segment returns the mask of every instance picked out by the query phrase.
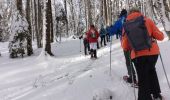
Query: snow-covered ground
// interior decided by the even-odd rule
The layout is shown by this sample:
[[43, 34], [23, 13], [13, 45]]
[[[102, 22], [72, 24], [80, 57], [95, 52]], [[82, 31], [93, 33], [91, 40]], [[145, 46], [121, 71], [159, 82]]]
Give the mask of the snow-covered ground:
[[[9, 56], [7, 46], [8, 48], [8, 43], [0, 43], [0, 51], [2, 55], [0, 58], [0, 100], [100, 100], [96, 98], [102, 97], [102, 100], [110, 100], [109, 97], [112, 96], [113, 100], [135, 100], [134, 95], [134, 89], [122, 80], [122, 76], [127, 74], [124, 58], [122, 50], [118, 39], [113, 41], [111, 57], [112, 66], [111, 75], [110, 74], [110, 49], [109, 44], [105, 47], [101, 48], [98, 52], [98, 60], [91, 60], [89, 56], [84, 56], [83, 50], [83, 46], [80, 47], [80, 40], [76, 39], [74, 40], [70, 39], [61, 43], [56, 43], [52, 44], [52, 51], [55, 55], [55, 57], [52, 57], [40, 55], [41, 49], [34, 49], [34, 55], [30, 57], [19, 58], [15, 59], [10, 59]], [[156, 66], [163, 96], [168, 100], [170, 100], [170, 89], [167, 84], [161, 63], [160, 58]], [[169, 55], [170, 47], [170, 42], [166, 41], [159, 43], [163, 60], [165, 65], [167, 74], [170, 80], [170, 64], [169, 60], [170, 54]], [[137, 89], [135, 89], [136, 94], [137, 96]]]

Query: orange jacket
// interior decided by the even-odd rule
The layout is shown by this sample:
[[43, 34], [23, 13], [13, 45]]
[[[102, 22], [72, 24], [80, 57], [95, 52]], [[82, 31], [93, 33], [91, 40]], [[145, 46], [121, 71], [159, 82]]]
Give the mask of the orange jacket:
[[[123, 34], [121, 44], [122, 44], [122, 48], [125, 50], [131, 50], [131, 59], [133, 59], [137, 57], [144, 56], [152, 55], [156, 55], [160, 53], [158, 45], [156, 41], [154, 42], [152, 42], [152, 46], [149, 50], [147, 49], [138, 51], [134, 51], [133, 48], [132, 50], [129, 43], [125, 32], [124, 31], [123, 29]], [[155, 39], [158, 40], [163, 40], [164, 38], [164, 37], [163, 33], [159, 30], [151, 19], [145, 17], [144, 20], [145, 18], [145, 23], [146, 27], [148, 30], [149, 36], [150, 36]], [[142, 14], [138, 12], [133, 12], [135, 13], [132, 13], [128, 15], [126, 20], [129, 20], [134, 19], [142, 15]]]

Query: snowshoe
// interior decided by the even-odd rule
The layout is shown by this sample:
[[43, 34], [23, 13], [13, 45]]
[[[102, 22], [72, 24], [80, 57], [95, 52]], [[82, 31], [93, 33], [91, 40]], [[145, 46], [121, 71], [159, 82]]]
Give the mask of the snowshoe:
[[133, 80], [128, 77], [130, 76], [123, 76], [123, 80], [127, 83], [131, 84], [131, 88], [132, 87], [138, 88], [138, 84], [136, 80], [134, 81], [136, 82], [131, 81]]
[[155, 99], [153, 95], [153, 99], [154, 100], [165, 100], [165, 99], [161, 94], [156, 98]]
[[165, 100], [163, 97], [161, 98], [157, 98], [152, 100]]
[[89, 58], [93, 60], [95, 60], [99, 58], [93, 57]]

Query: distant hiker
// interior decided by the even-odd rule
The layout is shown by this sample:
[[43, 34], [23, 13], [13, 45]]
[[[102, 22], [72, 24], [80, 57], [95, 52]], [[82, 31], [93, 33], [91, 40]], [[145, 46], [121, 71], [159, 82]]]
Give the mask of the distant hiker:
[[106, 29], [106, 41], [109, 42], [110, 42], [110, 38], [109, 29], [111, 26], [107, 26]]
[[116, 35], [116, 37], [117, 39], [121, 38], [122, 32], [123, 23], [124, 23], [127, 16], [127, 12], [126, 9], [122, 9], [122, 10], [117, 21], [116, 21], [114, 25], [112, 25], [109, 29], [109, 34], [112, 35]]
[[[129, 83], [135, 83], [136, 85], [136, 78], [135, 71], [133, 65], [131, 61], [130, 54], [130, 50], [126, 49], [123, 50], [126, 64], [128, 75], [123, 76], [124, 79]], [[122, 37], [122, 34], [123, 24], [126, 20], [127, 14], [127, 10], [126, 9], [122, 9], [121, 14], [120, 12], [119, 18], [111, 28], [109, 31], [110, 35], [118, 34], [119, 37]]]
[[[152, 20], [142, 15], [139, 9], [137, 8], [132, 8], [130, 11], [129, 15], [127, 17], [126, 23], [124, 24], [124, 28], [125, 32], [123, 32], [122, 42], [122, 46], [124, 50], [131, 50], [131, 58], [135, 66], [138, 76], [138, 84], [139, 88], [138, 95], [138, 100], [162, 100], [161, 92], [159, 83], [155, 67], [158, 57], [158, 56], [160, 53], [158, 45], [156, 41], [157, 40], [162, 40], [164, 39], [164, 35], [163, 34], [156, 26]], [[153, 97], [155, 99], [152, 99], [152, 95]]]
[[103, 42], [105, 47], [106, 45], [106, 35], [107, 31], [105, 29], [103, 25], [102, 24], [100, 31], [100, 36], [101, 40], [100, 43], [102, 48], [103, 44]]
[[86, 56], [87, 55], [89, 51], [90, 54], [90, 48], [89, 41], [88, 41], [86, 33], [82, 34], [79, 38], [79, 39], [83, 39], [84, 48], [84, 52]]
[[99, 34], [94, 25], [91, 25], [89, 31], [87, 33], [87, 39], [89, 40], [91, 53], [91, 58], [97, 58], [97, 45]]

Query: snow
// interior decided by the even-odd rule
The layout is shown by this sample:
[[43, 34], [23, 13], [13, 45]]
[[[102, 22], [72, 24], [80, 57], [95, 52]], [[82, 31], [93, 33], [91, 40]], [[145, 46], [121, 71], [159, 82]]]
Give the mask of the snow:
[[17, 32], [19, 35], [19, 33], [23, 33], [27, 31], [28, 29], [28, 23], [25, 17], [21, 16], [19, 13], [19, 11], [15, 10], [13, 10], [15, 11], [11, 13], [13, 13], [11, 19], [10, 18], [11, 22], [10, 20], [11, 24], [10, 27], [11, 33], [10, 40], [11, 42], [16, 34], [17, 36]]
[[[52, 51], [55, 55], [55, 57], [40, 55], [41, 49], [34, 48], [34, 55], [30, 57], [19, 58], [15, 59], [10, 59], [7, 46], [8, 42], [0, 43], [0, 51], [2, 55], [0, 58], [0, 100], [109, 100], [110, 96], [115, 100], [135, 100], [134, 95], [134, 89], [122, 80], [122, 76], [127, 74], [124, 58], [122, 50], [120, 46], [119, 40], [113, 40], [112, 51], [112, 65], [111, 76], [110, 73], [110, 48], [109, 44], [105, 47], [98, 50], [98, 60], [91, 60], [89, 56], [84, 56], [83, 50], [83, 46], [80, 47], [80, 42], [82, 46], [82, 42], [79, 39], [74, 39], [70, 38], [61, 43], [52, 43]], [[168, 100], [170, 100], [170, 89], [167, 84], [160, 59], [159, 58], [156, 66], [159, 79], [163, 96]], [[164, 62], [168, 78], [170, 78], [170, 68], [168, 65], [170, 64], [169, 59], [170, 53], [169, 55], [170, 47], [169, 49], [170, 42], [165, 39], [165, 41], [159, 43], [162, 57]], [[136, 88], [135, 90], [136, 96], [138, 91]]]

